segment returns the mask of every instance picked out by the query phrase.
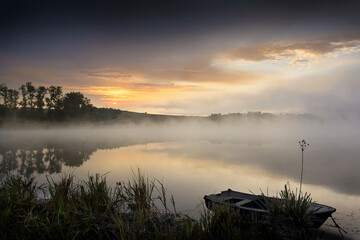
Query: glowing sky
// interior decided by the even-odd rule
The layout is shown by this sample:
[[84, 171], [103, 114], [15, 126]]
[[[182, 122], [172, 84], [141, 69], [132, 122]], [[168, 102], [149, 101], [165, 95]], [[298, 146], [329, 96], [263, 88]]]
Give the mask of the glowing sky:
[[110, 107], [133, 111], [171, 114], [204, 115], [219, 113], [255, 111], [307, 113], [348, 116], [360, 116], [360, 96], [358, 92], [360, 85], [360, 1], [263, 1], [259, 0], [231, 1], [204, 0], [194, 1], [177, 0], [171, 1], [96, 1], [19, 1], [1, 0], [0, 17], [0, 81], [15, 89], [25, 82], [30, 81], [37, 85], [62, 85], [65, 91], [81, 91], [98, 107]]

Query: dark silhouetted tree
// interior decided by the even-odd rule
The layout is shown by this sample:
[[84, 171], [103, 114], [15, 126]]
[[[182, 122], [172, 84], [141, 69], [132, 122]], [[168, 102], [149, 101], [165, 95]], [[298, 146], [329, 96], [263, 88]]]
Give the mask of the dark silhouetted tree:
[[63, 98], [62, 87], [60, 86], [51, 86], [47, 89], [49, 97], [45, 97], [47, 98], [45, 100], [48, 111], [48, 118], [52, 120], [60, 120], [62, 116], [61, 115]]
[[22, 99], [20, 103], [22, 109], [26, 109], [27, 105], [27, 89], [25, 85], [23, 85], [25, 84], [21, 85], [19, 89], [21, 93]]
[[18, 104], [19, 95], [19, 91], [18, 91], [14, 89], [9, 89], [8, 92], [8, 107], [11, 109], [16, 109]]
[[8, 106], [8, 87], [4, 84], [0, 84], [0, 94], [2, 98], [4, 107], [7, 108]]
[[9, 89], [6, 85], [2, 84], [0, 84], [0, 96], [2, 97], [3, 103], [4, 104], [0, 105], [0, 119], [3, 117], [8, 117], [12, 116], [13, 117], [15, 116], [17, 111], [16, 109], [19, 97], [19, 93], [18, 91], [13, 89]]
[[35, 98], [36, 90], [34, 86], [33, 86], [31, 82], [27, 82], [26, 84], [27, 98], [27, 105], [32, 109], [34, 109], [35, 105]]
[[21, 94], [21, 98], [22, 98], [20, 102], [21, 110], [20, 115], [24, 118], [34, 118], [35, 97], [36, 90], [34, 86], [33, 86], [31, 82], [26, 82], [26, 84], [21, 85], [21, 87], [19, 89]]
[[63, 95], [61, 86], [50, 86], [47, 90], [50, 96], [45, 99], [47, 107], [50, 110], [60, 110], [62, 107], [62, 97]]
[[42, 110], [43, 110], [43, 109], [45, 105], [45, 101], [44, 103], [46, 92], [47, 94], [47, 89], [43, 86], [39, 86], [36, 91], [36, 105], [37, 109]]
[[64, 115], [66, 118], [75, 119], [84, 119], [90, 117], [92, 109], [92, 104], [90, 104], [90, 100], [83, 95], [82, 93], [78, 92], [72, 92], [65, 94], [63, 101], [63, 111]]

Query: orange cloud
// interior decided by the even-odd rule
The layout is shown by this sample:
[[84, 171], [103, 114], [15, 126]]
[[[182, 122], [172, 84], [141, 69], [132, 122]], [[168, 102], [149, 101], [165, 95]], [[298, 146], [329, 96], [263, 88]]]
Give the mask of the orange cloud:
[[74, 89], [83, 91], [83, 92], [90, 95], [96, 96], [103, 102], [107, 104], [115, 104], [119, 106], [129, 106], [148, 102], [149, 101], [163, 101], [173, 97], [177, 95], [182, 95], [196, 91], [200, 91], [199, 87], [186, 85], [185, 86], [177, 85], [171, 85], [149, 84], [145, 83], [137, 84], [131, 83], [133, 84], [124, 85], [123, 87], [105, 86], [97, 86], [79, 87]]
[[149, 69], [142, 71], [138, 73], [141, 78], [150, 80], [151, 81], [157, 81], [171, 83], [185, 83], [196, 84], [202, 86], [218, 86], [220, 85], [225, 86], [235, 84], [246, 84], [251, 83], [260, 79], [260, 74], [258, 73], [242, 70], [231, 71], [221, 68], [216, 67], [212, 64], [211, 59], [200, 64], [196, 63], [191, 63], [184, 68], [165, 68]]
[[129, 85], [132, 89], [138, 87], [142, 88], [147, 87], [145, 84], [153, 85], [154, 83], [162, 85], [167, 85], [174, 84], [178, 86], [179, 84], [186, 85], [211, 86], [238, 84], [245, 84], [256, 81], [261, 78], [259, 73], [252, 72], [245, 70], [230, 71], [213, 65], [211, 56], [209, 56], [201, 61], [193, 61], [184, 66], [154, 67], [153, 68], [140, 66], [126, 69], [119, 67], [119, 69], [114, 68], [110, 69], [96, 69], [96, 70], [84, 73], [84, 78], [86, 78], [93, 82], [96, 82], [100, 85], [106, 85], [119, 86], [123, 87]]

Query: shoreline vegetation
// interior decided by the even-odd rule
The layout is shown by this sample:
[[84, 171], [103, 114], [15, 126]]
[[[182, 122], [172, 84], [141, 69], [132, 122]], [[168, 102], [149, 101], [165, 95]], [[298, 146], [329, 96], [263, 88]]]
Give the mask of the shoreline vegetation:
[[169, 121], [176, 121], [193, 120], [200, 121], [207, 120], [213, 122], [233, 122], [243, 120], [253, 121], [256, 120], [271, 120], [279, 118], [292, 119], [314, 119], [314, 116], [306, 114], [283, 114], [279, 115], [271, 113], [258, 112], [236, 113], [227, 113], [229, 114], [214, 113], [207, 116], [196, 116], [174, 115], [153, 114], [133, 112], [110, 108], [99, 108], [92, 105], [89, 99], [80, 92], [71, 92], [64, 94], [61, 86], [51, 86], [47, 88], [43, 86], [34, 87], [31, 82], [27, 82], [18, 89], [13, 89], [9, 88], [4, 84], [0, 82], [0, 126], [4, 125], [7, 127], [19, 127], [37, 124], [48, 125], [83, 123], [95, 124], [98, 123], [112, 124], [121, 123], [140, 123], [144, 122], [161, 123]]
[[269, 205], [269, 215], [261, 219], [256, 216], [243, 216], [227, 206], [217, 206], [211, 211], [207, 209], [203, 203], [198, 205], [199, 219], [194, 219], [177, 211], [174, 197], [167, 195], [164, 184], [155, 178], [151, 179], [146, 178], [138, 169], [131, 179], [111, 185], [107, 183], [105, 175], [88, 176], [86, 181], [77, 180], [72, 174], [62, 175], [57, 182], [48, 176], [46, 184], [38, 186], [34, 178], [25, 178], [15, 174], [3, 173], [0, 177], [0, 239], [7, 239], [318, 239], [320, 231], [311, 229], [309, 217], [306, 213], [307, 204], [312, 201], [309, 195], [299, 196], [287, 187], [281, 192], [281, 196], [286, 197], [289, 203], [285, 208], [279, 205]]

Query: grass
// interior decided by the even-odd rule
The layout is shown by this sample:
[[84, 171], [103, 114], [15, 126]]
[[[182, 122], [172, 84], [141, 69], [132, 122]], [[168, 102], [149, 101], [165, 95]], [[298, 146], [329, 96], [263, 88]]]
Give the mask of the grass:
[[277, 222], [284, 229], [279, 231], [283, 234], [293, 234], [292, 238], [301, 239], [309, 239], [314, 234], [310, 230], [312, 229], [312, 225], [311, 218], [314, 211], [309, 209], [312, 202], [311, 194], [306, 193], [302, 194], [301, 192], [298, 193], [291, 190], [288, 183], [280, 193], [278, 199], [270, 198], [265, 198], [265, 203], [269, 211], [269, 217], [270, 221]]
[[242, 216], [238, 211], [234, 211], [229, 205], [215, 205], [212, 207], [212, 211], [208, 210], [202, 203], [201, 209], [202, 214], [199, 220], [203, 235], [203, 239], [268, 239], [271, 237], [265, 235], [261, 230], [261, 225], [256, 216]]
[[[104, 175], [88, 176], [87, 181], [76, 181], [72, 175], [62, 175], [58, 182], [48, 177], [47, 184], [38, 186], [33, 178], [29, 179], [7, 173], [0, 175], [0, 239], [7, 239], [149, 239], [285, 239], [290, 234], [283, 234], [281, 229], [274, 223], [275, 219], [285, 219], [292, 218], [293, 225], [287, 227], [293, 232], [307, 236], [308, 220], [307, 205], [311, 200], [310, 195], [299, 196], [290, 191], [287, 187], [279, 194], [284, 200], [277, 202], [273, 201], [269, 202], [270, 215], [263, 219], [244, 217], [226, 205], [217, 206], [211, 211], [206, 208], [204, 204], [199, 204], [199, 218], [196, 220], [184, 215], [177, 213], [173, 196], [168, 197], [163, 183], [156, 179], [147, 179], [138, 169], [130, 180], [116, 183], [113, 187], [108, 184]], [[41, 194], [47, 197], [44, 199], [40, 199]]]
[[[174, 200], [172, 196], [170, 198], [175, 214], [169, 210], [164, 185], [156, 179], [151, 180], [147, 179], [138, 171], [128, 182], [119, 182], [114, 186], [110, 187], [106, 180], [106, 176], [97, 175], [88, 177], [86, 181], [75, 181], [73, 175], [63, 175], [58, 182], [48, 177], [46, 185], [38, 186], [33, 178], [27, 179], [17, 175], [3, 174], [0, 180], [0, 239], [7, 239], [105, 239], [172, 239], [174, 235], [182, 233], [181, 228], [183, 219], [176, 213]], [[46, 195], [47, 199], [38, 199], [41, 194]]]

